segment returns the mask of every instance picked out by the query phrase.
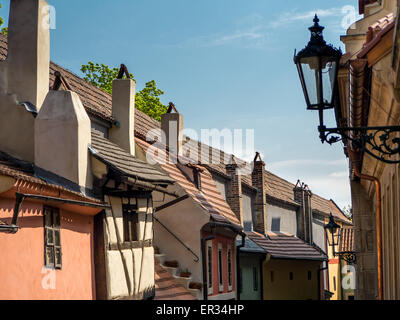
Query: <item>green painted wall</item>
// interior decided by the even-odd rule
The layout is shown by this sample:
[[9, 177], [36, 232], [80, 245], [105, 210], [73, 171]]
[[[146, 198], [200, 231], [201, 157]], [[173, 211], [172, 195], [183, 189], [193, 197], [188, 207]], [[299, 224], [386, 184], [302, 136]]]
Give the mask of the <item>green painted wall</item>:
[[[261, 290], [262, 290], [260, 266], [260, 255], [254, 254], [243, 254], [243, 252], [240, 256], [240, 267], [242, 279], [241, 283], [241, 287], [240, 300], [261, 300]], [[258, 281], [255, 288], [254, 280]], [[254, 279], [254, 272], [256, 272], [256, 279]]]

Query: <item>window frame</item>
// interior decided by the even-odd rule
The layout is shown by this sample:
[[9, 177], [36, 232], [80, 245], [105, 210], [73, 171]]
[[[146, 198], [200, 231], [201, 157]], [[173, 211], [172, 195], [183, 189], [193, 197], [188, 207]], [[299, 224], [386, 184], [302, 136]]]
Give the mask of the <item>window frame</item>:
[[128, 243], [133, 242], [139, 241], [139, 217], [138, 208], [137, 204], [123, 204], [122, 206], [123, 228], [123, 236], [124, 242]]
[[213, 261], [212, 255], [213, 257], [213, 251], [212, 242], [210, 241], [207, 245], [207, 281], [208, 293], [209, 295], [213, 294]]
[[255, 266], [253, 266], [253, 291], [257, 292], [259, 289], [258, 268]]
[[227, 249], [227, 272], [228, 280], [227, 278], [228, 286], [228, 291], [232, 291], [233, 289], [233, 266], [232, 255], [233, 249], [232, 251], [232, 246], [228, 246]]
[[[47, 206], [43, 206], [43, 215], [44, 237], [44, 266], [49, 269], [62, 270], [62, 257], [61, 234], [61, 218], [60, 209], [58, 208]], [[53, 254], [49, 257], [48, 253], [49, 248]], [[51, 238], [50, 240], [49, 234], [51, 234]]]
[[223, 292], [224, 292], [223, 275], [223, 251], [222, 244], [220, 243], [218, 243], [218, 282], [218, 288], [220, 293]]

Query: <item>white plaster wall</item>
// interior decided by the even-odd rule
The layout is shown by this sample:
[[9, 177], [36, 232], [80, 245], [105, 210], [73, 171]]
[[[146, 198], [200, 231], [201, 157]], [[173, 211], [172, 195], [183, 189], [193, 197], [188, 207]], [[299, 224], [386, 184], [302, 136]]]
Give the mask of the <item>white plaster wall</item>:
[[245, 229], [245, 231], [252, 231], [253, 229], [253, 212], [254, 196], [248, 193], [244, 192], [242, 194], [242, 203], [243, 217], [243, 221]]
[[312, 227], [313, 235], [313, 242], [318, 246], [324, 251], [325, 251], [325, 245], [324, 241], [325, 241], [324, 221], [324, 217], [315, 213], [313, 213]]
[[267, 204], [267, 225], [268, 231], [271, 231], [272, 218], [281, 218], [280, 225], [280, 232], [283, 232], [295, 235], [297, 234], [297, 230], [296, 211], [283, 208], [269, 204]]
[[[144, 253], [142, 261], [142, 249], [140, 248], [117, 250], [106, 250], [106, 257], [107, 283], [108, 296], [110, 300], [130, 296], [140, 298], [140, 293], [146, 289], [154, 286], [154, 251], [153, 247], [148, 247], [143, 250]], [[123, 228], [122, 207], [120, 198], [110, 197], [109, 199], [113, 208], [106, 210], [106, 249], [109, 247], [108, 244], [115, 244], [123, 242]], [[144, 240], [152, 239], [153, 234], [152, 229], [152, 204], [149, 200], [149, 209], [147, 210], [147, 199], [138, 199], [138, 206], [139, 222], [138, 231], [139, 239]], [[145, 224], [146, 210], [147, 212], [147, 224], [145, 233]], [[127, 199], [123, 199], [123, 203], [127, 203]]]
[[154, 223], [154, 244], [160, 249], [160, 253], [167, 254], [167, 260], [177, 260], [181, 269], [188, 269], [192, 274], [193, 281], [202, 282], [201, 249], [201, 229], [205, 224], [209, 222], [209, 215], [204, 212], [192, 199], [189, 198], [181, 202], [162, 211], [158, 212], [155, 216], [179, 238], [188, 246], [193, 250], [200, 259], [198, 262], [193, 261], [195, 257], [157, 222]]

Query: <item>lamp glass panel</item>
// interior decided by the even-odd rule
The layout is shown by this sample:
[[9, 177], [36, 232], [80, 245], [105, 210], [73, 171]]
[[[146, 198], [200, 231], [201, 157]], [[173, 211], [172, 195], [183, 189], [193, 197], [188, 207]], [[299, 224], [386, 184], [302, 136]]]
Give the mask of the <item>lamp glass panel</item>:
[[311, 105], [315, 105], [319, 104], [321, 100], [320, 97], [320, 92], [319, 88], [320, 84], [320, 80], [319, 57], [308, 57], [301, 59], [301, 64], [303, 72], [304, 77], [304, 81], [310, 102]]
[[323, 93], [323, 100], [325, 104], [329, 104], [330, 105], [332, 104], [333, 92], [336, 78], [337, 62], [335, 58], [329, 57], [322, 57], [322, 71]]

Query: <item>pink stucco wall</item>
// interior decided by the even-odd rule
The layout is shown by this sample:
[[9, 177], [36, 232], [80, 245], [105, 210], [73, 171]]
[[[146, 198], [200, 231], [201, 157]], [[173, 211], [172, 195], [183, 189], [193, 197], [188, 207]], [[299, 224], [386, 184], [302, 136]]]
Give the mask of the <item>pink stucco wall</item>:
[[[18, 224], [22, 228], [15, 234], [0, 234], [0, 299], [95, 299], [95, 294], [93, 252], [93, 217], [79, 214], [60, 209], [61, 225], [62, 270], [55, 270], [55, 277], [49, 276], [49, 269], [44, 269], [44, 239], [43, 204], [24, 200]], [[4, 219], [12, 216], [15, 199], [0, 198], [0, 218], [9, 222], [11, 219]], [[55, 283], [54, 289], [48, 285]], [[54, 282], [49, 280], [54, 278]]]

